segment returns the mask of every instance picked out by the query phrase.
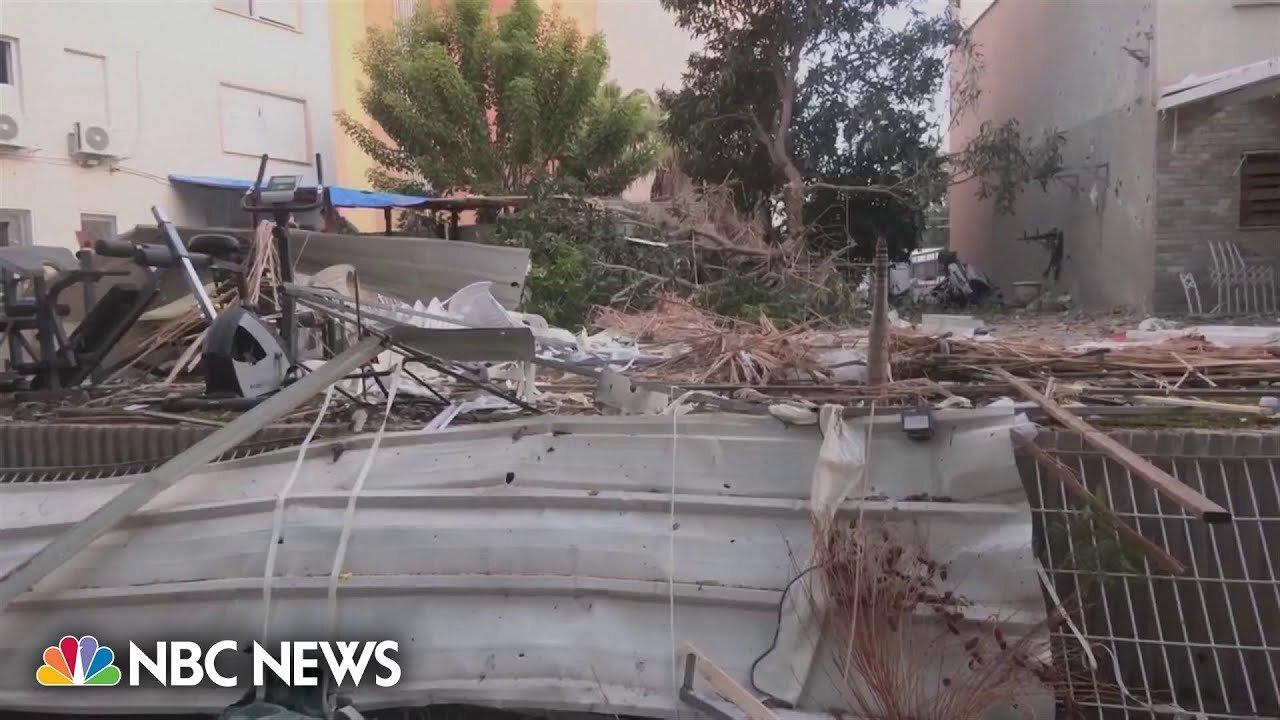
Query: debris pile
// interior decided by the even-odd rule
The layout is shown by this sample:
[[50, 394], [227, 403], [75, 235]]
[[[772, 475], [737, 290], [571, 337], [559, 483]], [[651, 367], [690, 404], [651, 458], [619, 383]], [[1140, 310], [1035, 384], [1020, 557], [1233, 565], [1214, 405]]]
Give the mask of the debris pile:
[[644, 376], [668, 381], [699, 384], [711, 382], [750, 385], [784, 382], [799, 375], [818, 381], [825, 379], [829, 370], [815, 355], [814, 334], [803, 324], [782, 330], [762, 314], [755, 323], [716, 315], [700, 309], [685, 300], [673, 297], [662, 300], [654, 309], [630, 314], [603, 308], [596, 316], [595, 324], [601, 328], [625, 334], [659, 352], [664, 358], [642, 370]]
[[[1037, 433], [1024, 416], [1079, 431], [1083, 442], [1199, 522], [1227, 522], [1233, 515], [1095, 427], [1115, 422], [1270, 425], [1279, 406], [1280, 352], [1275, 328], [1178, 327], [1150, 321], [1128, 333], [1068, 340], [1002, 333], [999, 319], [927, 313], [913, 326], [873, 299], [875, 325], [821, 316], [807, 305], [800, 320], [774, 317], [763, 304], [750, 316], [731, 316], [701, 302], [706, 291], [765, 274], [841, 286], [844, 271], [829, 259], [778, 268], [764, 240], [705, 195], [698, 215], [675, 231], [648, 216], [626, 211], [627, 221], [669, 238], [689, 243], [695, 259], [676, 277], [633, 268], [657, 295], [650, 302], [597, 307], [587, 328], [575, 333], [500, 301], [491, 281], [452, 282], [449, 295], [414, 297], [361, 289], [356, 265], [317, 267], [310, 277], [287, 278], [265, 223], [255, 233], [238, 280], [213, 287], [215, 304], [252, 306], [265, 317], [296, 303], [300, 353], [279, 389], [256, 397], [214, 397], [198, 382], [206, 318], [184, 303], [175, 305], [129, 350], [128, 361], [110, 381], [65, 390], [13, 393], [2, 411], [10, 423], [201, 425], [227, 444], [198, 448], [201, 465], [268, 429], [275, 439], [299, 437], [304, 447], [315, 439], [374, 433], [372, 454], [386, 429], [438, 433], [453, 427], [541, 414], [681, 415], [705, 410], [769, 416], [795, 426], [864, 416], [868, 444], [877, 413], [899, 415], [905, 442], [929, 442], [934, 410], [1007, 406], [1001, 431]], [[1083, 679], [1099, 699], [1111, 691], [1103, 681], [1073, 677], [1082, 664], [1050, 647], [1048, 636], [1088, 599], [1081, 591], [1056, 603], [1039, 625], [1013, 633], [1003, 617], [979, 617], [923, 543], [904, 543], [860, 520], [829, 524], [815, 534], [814, 567], [826, 596], [837, 688], [850, 711], [864, 717], [978, 717], [995, 703], [1046, 690], [1066, 698]], [[1183, 566], [1158, 544], [1116, 514], [1081, 480], [1025, 439], [1013, 441], [1091, 514], [1090, 527], [1138, 549], [1153, 566], [1178, 575]], [[979, 301], [991, 286], [955, 259], [933, 258], [938, 274], [897, 284], [881, 247], [875, 293], [896, 285], [900, 293], [924, 293], [940, 304]], [[922, 494], [894, 497], [866, 494], [856, 502], [945, 503], [955, 499]], [[712, 279], [701, 276], [712, 253], [726, 262]], [[844, 285], [834, 290], [843, 300], [857, 296]]]

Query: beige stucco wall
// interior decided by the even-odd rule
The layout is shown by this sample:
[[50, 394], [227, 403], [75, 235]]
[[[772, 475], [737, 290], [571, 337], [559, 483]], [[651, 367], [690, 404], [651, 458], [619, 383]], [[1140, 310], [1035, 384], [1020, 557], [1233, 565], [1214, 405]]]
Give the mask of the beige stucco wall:
[[1042, 245], [1017, 241], [1018, 236], [1060, 228], [1065, 234], [1066, 257], [1055, 293], [1068, 292], [1084, 307], [1146, 306], [1151, 295], [1153, 252], [1151, 240], [1155, 120], [1153, 71], [1122, 48], [1144, 49], [1156, 17], [1152, 3], [1016, 2], [1002, 0], [989, 7], [972, 29], [986, 61], [981, 100], [949, 133], [952, 150], [960, 149], [984, 120], [996, 124], [1016, 118], [1033, 137], [1055, 127], [1066, 135], [1063, 176], [1044, 190], [1028, 186], [1011, 215], [997, 216], [990, 201], [976, 198], [976, 182], [961, 183], [950, 190], [951, 245], [964, 259], [990, 274], [1006, 292], [1016, 280], [1039, 280], [1049, 258]]
[[[0, 34], [18, 39], [21, 70], [18, 97], [11, 93], [0, 99], [8, 112], [18, 106], [26, 121], [30, 149], [0, 154], [0, 208], [30, 209], [35, 243], [73, 247], [80, 213], [113, 213], [121, 230], [150, 220], [149, 205], [160, 204], [179, 222], [200, 222], [202, 218], [188, 216], [166, 177], [170, 172], [253, 178], [257, 158], [225, 152], [220, 116], [222, 82], [305, 100], [307, 151], [332, 158], [332, 80], [329, 67], [329, 8], [324, 4], [299, 0], [299, 29], [293, 30], [215, 8], [211, 0], [179, 2], [0, 2]], [[66, 86], [64, 51], [69, 48], [104, 56], [110, 123], [121, 158], [98, 168], [80, 168], [68, 155], [66, 133], [83, 112], [82, 99], [59, 89]], [[312, 177], [310, 164], [274, 164], [276, 173], [297, 172]]]
[[[658, 89], [679, 89], [689, 55], [701, 47], [701, 43], [676, 25], [674, 17], [662, 8], [658, 0], [599, 0], [596, 9], [597, 29], [603, 34], [611, 58], [607, 79], [615, 82], [625, 91], [638, 89], [647, 92], [656, 100]], [[649, 201], [655, 176], [652, 172], [637, 180], [620, 195], [631, 201]]]
[[1203, 76], [1272, 57], [1280, 56], [1280, 4], [1242, 4], [1235, 0], [1159, 0], [1157, 8], [1157, 30], [1158, 82], [1161, 87], [1177, 82], [1192, 74]]
[[596, 9], [597, 29], [603, 33], [610, 55], [609, 79], [615, 81], [625, 90], [640, 89], [652, 93], [663, 87], [674, 89], [679, 87], [688, 56], [701, 46], [692, 36], [675, 25], [674, 17], [662, 8], [658, 0], [599, 0]]

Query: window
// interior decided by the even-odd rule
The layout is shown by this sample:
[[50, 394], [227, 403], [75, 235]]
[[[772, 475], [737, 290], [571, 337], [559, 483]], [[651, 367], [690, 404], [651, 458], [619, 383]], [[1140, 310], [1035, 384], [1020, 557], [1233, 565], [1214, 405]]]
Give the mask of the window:
[[114, 239], [117, 233], [116, 228], [116, 219], [115, 215], [103, 214], [84, 213], [80, 215], [81, 231], [81, 244], [85, 247], [92, 247], [98, 239], [109, 240]]
[[299, 5], [299, 0], [214, 0], [214, 6], [238, 14], [259, 19], [274, 24], [295, 29], [300, 28]]
[[8, 247], [32, 244], [31, 239], [31, 219], [29, 210], [0, 208], [0, 247]]
[[68, 98], [76, 98], [75, 107], [78, 121], [106, 125], [109, 119], [106, 58], [102, 56], [66, 48], [63, 53], [64, 71], [64, 84], [62, 90]]
[[0, 85], [17, 85], [16, 68], [17, 57], [16, 48], [16, 41], [9, 38], [0, 37]]
[[1241, 163], [1240, 227], [1280, 227], [1280, 151], [1273, 152], [1254, 152], [1245, 154]]
[[227, 84], [220, 87], [220, 111], [223, 150], [230, 153], [255, 156], [267, 153], [274, 159], [310, 164], [309, 139], [306, 104], [304, 100]]

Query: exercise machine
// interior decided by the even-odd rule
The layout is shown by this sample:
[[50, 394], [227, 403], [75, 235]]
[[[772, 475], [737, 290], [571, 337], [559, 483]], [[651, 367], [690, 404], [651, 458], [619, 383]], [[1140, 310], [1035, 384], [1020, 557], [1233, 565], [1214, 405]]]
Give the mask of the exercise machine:
[[219, 313], [212, 303], [195, 268], [191, 254], [185, 246], [172, 223], [159, 208], [153, 206], [151, 210], [163, 239], [172, 265], [180, 271], [195, 300], [198, 310], [208, 325], [201, 358], [205, 375], [207, 395], [229, 395], [252, 398], [274, 392], [282, 386], [291, 362], [285, 348], [278, 335], [258, 316], [243, 306], [229, 308]]
[[30, 246], [0, 248], [0, 284], [3, 294], [0, 328], [9, 353], [8, 372], [4, 374], [2, 385], [10, 389], [59, 389], [78, 385], [91, 375], [156, 294], [155, 284], [113, 286], [86, 314], [86, 319], [68, 336], [63, 327], [63, 320], [70, 312], [70, 307], [59, 300], [62, 293], [77, 284], [89, 286], [106, 276], [124, 276], [126, 271], [104, 271], [84, 268], [68, 249], [62, 247]]
[[[43, 246], [0, 248], [0, 285], [4, 288], [0, 329], [9, 352], [8, 371], [2, 379], [6, 389], [57, 390], [102, 381], [112, 368], [103, 366], [111, 352], [160, 294], [161, 270], [178, 266], [180, 260], [169, 248], [101, 238], [95, 242], [93, 256], [129, 259], [145, 269], [142, 283], [115, 283], [94, 303], [93, 285], [106, 277], [131, 275], [127, 270], [103, 270], [81, 265], [67, 248]], [[226, 259], [239, 252], [239, 242], [233, 237], [207, 233], [192, 239], [192, 252], [183, 251], [186, 264], [196, 267], [240, 272], [240, 267]], [[86, 315], [70, 335], [63, 329], [63, 320], [71, 310], [61, 299], [63, 293], [78, 283], [85, 288]]]
[[281, 315], [279, 330], [287, 356], [291, 361], [297, 359], [297, 335], [298, 327], [295, 302], [282, 287], [293, 282], [288, 224], [291, 215], [314, 211], [325, 206], [326, 200], [321, 157], [317, 152], [315, 159], [317, 185], [309, 187], [302, 185], [302, 175], [273, 175], [264, 181], [269, 155], [262, 154], [254, 186], [242, 197], [241, 207], [250, 214], [256, 227], [259, 215], [269, 215], [273, 223], [271, 231], [280, 262], [279, 277], [280, 285], [277, 294]]

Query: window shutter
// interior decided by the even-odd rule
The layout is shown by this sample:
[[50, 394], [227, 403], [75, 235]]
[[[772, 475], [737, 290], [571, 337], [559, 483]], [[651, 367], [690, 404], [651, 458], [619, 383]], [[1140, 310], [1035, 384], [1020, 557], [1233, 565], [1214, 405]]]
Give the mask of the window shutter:
[[1248, 153], [1241, 162], [1240, 227], [1257, 227], [1280, 226], [1280, 152]]

